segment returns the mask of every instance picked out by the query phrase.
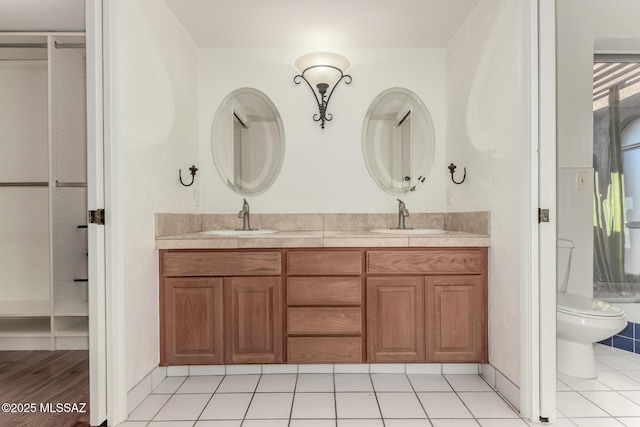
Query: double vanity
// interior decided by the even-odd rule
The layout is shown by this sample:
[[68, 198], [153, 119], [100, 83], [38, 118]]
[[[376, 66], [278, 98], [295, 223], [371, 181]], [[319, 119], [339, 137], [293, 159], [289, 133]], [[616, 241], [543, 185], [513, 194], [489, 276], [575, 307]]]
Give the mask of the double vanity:
[[159, 250], [160, 274], [161, 365], [199, 365], [261, 363], [363, 363], [464, 362], [483, 363], [487, 361], [487, 250], [489, 242], [487, 213], [457, 214], [412, 214], [412, 223], [421, 229], [391, 231], [397, 224], [397, 215], [375, 214], [325, 214], [253, 215], [251, 221], [260, 230], [236, 232], [230, 224], [239, 225], [236, 215], [192, 215], [158, 214], [156, 246]]

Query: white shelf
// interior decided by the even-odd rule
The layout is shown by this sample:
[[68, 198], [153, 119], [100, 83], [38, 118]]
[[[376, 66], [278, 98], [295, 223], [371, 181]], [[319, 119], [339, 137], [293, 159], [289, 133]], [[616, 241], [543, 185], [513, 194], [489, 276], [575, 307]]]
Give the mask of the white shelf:
[[77, 317], [77, 321], [73, 322], [72, 318], [64, 319], [68, 322], [57, 322], [57, 329], [55, 333], [55, 337], [82, 336], [88, 336], [88, 318]]
[[88, 316], [88, 302], [84, 302], [80, 303], [74, 305], [63, 307], [57, 309], [54, 314], [56, 317], [71, 316]]
[[50, 316], [51, 310], [51, 304], [49, 300], [35, 300], [31, 301], [25, 300], [19, 301], [0, 301], [0, 318], [5, 317], [27, 317]]
[[50, 317], [34, 317], [32, 318], [8, 318], [0, 319], [0, 337], [46, 337], [51, 335]]

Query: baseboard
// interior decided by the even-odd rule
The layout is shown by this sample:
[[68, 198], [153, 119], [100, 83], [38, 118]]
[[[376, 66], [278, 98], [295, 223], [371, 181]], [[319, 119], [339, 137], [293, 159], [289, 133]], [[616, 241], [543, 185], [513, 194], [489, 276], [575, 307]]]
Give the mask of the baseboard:
[[150, 372], [135, 386], [127, 393], [127, 414], [129, 414], [147, 397], [151, 394], [152, 390], [156, 388], [167, 376], [167, 368], [158, 366]]
[[520, 412], [520, 388], [516, 385], [491, 364], [485, 364], [480, 366], [480, 374], [490, 386], [497, 390], [499, 394], [511, 404], [516, 409]]

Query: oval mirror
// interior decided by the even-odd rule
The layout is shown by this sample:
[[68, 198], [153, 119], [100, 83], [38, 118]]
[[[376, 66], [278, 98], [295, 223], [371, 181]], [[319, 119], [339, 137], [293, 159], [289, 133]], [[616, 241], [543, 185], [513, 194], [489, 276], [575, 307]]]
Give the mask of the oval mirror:
[[284, 134], [281, 118], [275, 106], [265, 94], [253, 88], [242, 88], [232, 92], [223, 100], [216, 113], [213, 123], [211, 139], [212, 155], [218, 171], [224, 182], [236, 192], [242, 195], [257, 195], [268, 189], [275, 180], [282, 166], [284, 154]]
[[393, 194], [403, 194], [413, 190], [426, 179], [433, 163], [435, 140], [433, 124], [427, 109], [417, 95], [405, 88], [392, 88], [383, 92], [375, 98], [368, 110], [364, 121], [362, 141], [363, 154], [368, 171], [376, 183], [384, 190]]

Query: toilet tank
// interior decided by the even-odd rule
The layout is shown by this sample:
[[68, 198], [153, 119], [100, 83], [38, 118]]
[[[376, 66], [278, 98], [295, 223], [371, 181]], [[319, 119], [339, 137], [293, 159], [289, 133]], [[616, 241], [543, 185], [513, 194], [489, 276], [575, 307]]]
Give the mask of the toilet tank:
[[557, 292], [566, 292], [570, 275], [571, 257], [574, 246], [573, 242], [571, 240], [563, 239], [557, 239]]

